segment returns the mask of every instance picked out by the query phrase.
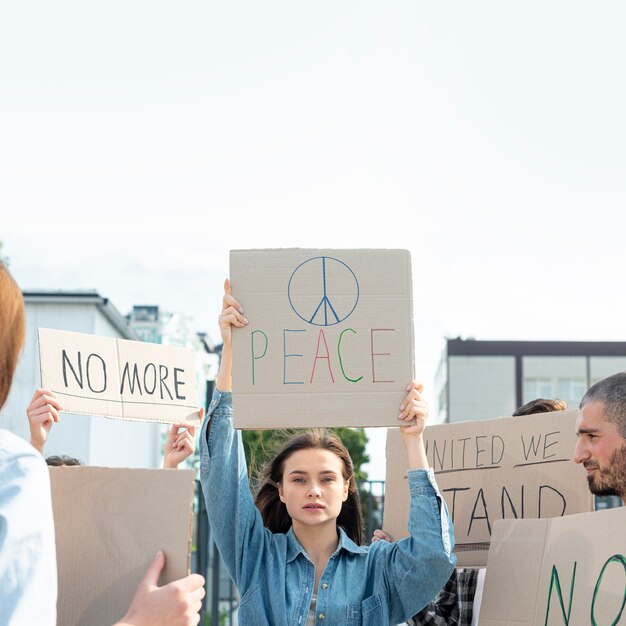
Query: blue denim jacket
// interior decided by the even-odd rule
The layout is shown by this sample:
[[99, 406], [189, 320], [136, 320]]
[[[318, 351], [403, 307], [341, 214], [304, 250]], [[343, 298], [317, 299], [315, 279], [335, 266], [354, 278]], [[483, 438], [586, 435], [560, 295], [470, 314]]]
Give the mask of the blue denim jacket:
[[[305, 626], [314, 586], [315, 572], [313, 565], [291, 529], [287, 534], [273, 533], [264, 527], [261, 515], [255, 505], [250, 491], [246, 465], [240, 433], [232, 428], [232, 394], [215, 390], [201, 433], [201, 483], [206, 498], [209, 521], [217, 546], [240, 595], [239, 622], [243, 626]], [[410, 536], [394, 543], [379, 541], [368, 547], [358, 547], [339, 527], [339, 543], [320, 578], [317, 599], [317, 626], [385, 626], [405, 621], [426, 605], [444, 585], [454, 568], [452, 526], [445, 503], [439, 494], [432, 470], [412, 470], [407, 473], [411, 499], [409, 524]], [[207, 426], [210, 420], [211, 427], [207, 438]]]

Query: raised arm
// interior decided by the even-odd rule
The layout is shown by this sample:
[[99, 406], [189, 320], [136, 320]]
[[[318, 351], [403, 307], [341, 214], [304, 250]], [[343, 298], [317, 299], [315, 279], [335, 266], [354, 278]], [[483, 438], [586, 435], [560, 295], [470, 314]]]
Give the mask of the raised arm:
[[[421, 396], [422, 385], [413, 381], [407, 388], [407, 394], [400, 408], [399, 419], [403, 422], [415, 422], [401, 427], [403, 441], [406, 449], [408, 462], [407, 480], [410, 497], [410, 505], [408, 525], [409, 536], [396, 542], [380, 541], [373, 543], [370, 554], [373, 568], [383, 568], [390, 600], [392, 623], [398, 623], [414, 615], [435, 597], [448, 579], [454, 567], [452, 524], [445, 504], [438, 490], [433, 470], [429, 469], [424, 446], [423, 437], [428, 408]], [[380, 539], [388, 539], [386, 535], [378, 531], [375, 535]]]
[[226, 279], [224, 285], [224, 295], [222, 305], [222, 310], [218, 320], [223, 344], [220, 367], [216, 383], [218, 390], [225, 392], [232, 392], [232, 328], [244, 328], [248, 323], [247, 319], [243, 316], [243, 309], [231, 293], [231, 287], [230, 280]]
[[405, 422], [416, 421], [412, 424], [401, 427], [401, 431], [404, 445], [407, 453], [408, 463], [408, 469], [428, 469], [429, 465], [427, 459], [423, 439], [423, 435], [425, 428], [425, 423], [428, 416], [428, 406], [423, 400], [421, 394], [424, 386], [420, 383], [413, 381], [407, 387], [407, 394], [403, 403], [400, 408], [399, 419]]
[[249, 487], [247, 468], [240, 433], [233, 428], [231, 387], [232, 375], [232, 329], [244, 327], [247, 323], [239, 304], [230, 293], [230, 284], [227, 280], [219, 322], [223, 343], [222, 358], [215, 391], [200, 436], [201, 464], [201, 482], [206, 501], [209, 521], [214, 538], [231, 577], [243, 597], [250, 584], [260, 581], [263, 574], [265, 551], [273, 535], [264, 527], [260, 513], [256, 507]]

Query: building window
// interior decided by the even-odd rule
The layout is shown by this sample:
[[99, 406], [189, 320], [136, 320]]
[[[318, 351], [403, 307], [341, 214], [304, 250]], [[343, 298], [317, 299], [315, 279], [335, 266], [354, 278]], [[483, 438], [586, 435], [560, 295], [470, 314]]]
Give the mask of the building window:
[[552, 398], [554, 394], [553, 393], [552, 379], [548, 378], [525, 378], [523, 385], [523, 402], [526, 403], [538, 398]]
[[586, 380], [582, 378], [560, 378], [558, 381], [558, 398], [564, 400], [567, 404], [569, 408], [576, 408], [587, 389]]

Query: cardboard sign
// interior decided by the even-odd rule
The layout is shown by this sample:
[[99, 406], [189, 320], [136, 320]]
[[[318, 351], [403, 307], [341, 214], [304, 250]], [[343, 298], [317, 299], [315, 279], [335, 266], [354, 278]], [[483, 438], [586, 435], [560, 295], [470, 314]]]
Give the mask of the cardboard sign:
[[38, 328], [42, 386], [55, 392], [67, 412], [111, 417], [132, 420], [170, 423], [199, 420], [193, 350], [137, 341], [132, 341], [92, 335]]
[[50, 471], [56, 542], [58, 577], [57, 623], [64, 626], [110, 626], [123, 617], [148, 566], [159, 549], [165, 553], [166, 563], [158, 584], [164, 584], [188, 575], [192, 503], [194, 488], [193, 472], [189, 470], [152, 470], [87, 467], [51, 467]]
[[608, 625], [626, 623], [626, 508], [620, 508], [546, 520], [512, 520], [500, 521], [495, 524], [490, 551], [480, 614], [480, 626], [576, 626], [586, 624]]
[[250, 325], [233, 331], [233, 394], [235, 426], [239, 428], [274, 428], [320, 426], [374, 426], [395, 425], [406, 387], [413, 377], [414, 363], [411, 262], [408, 250], [322, 250], [290, 249], [231, 251], [230, 263], [232, 293], [242, 306]]
[[[576, 443], [575, 428], [577, 410], [570, 410], [536, 415], [428, 426], [425, 433], [428, 462], [435, 471], [438, 485], [453, 518], [458, 566], [485, 566], [494, 520], [512, 518], [545, 518], [593, 511], [593, 498], [588, 489], [585, 469], [573, 462], [572, 455]], [[388, 430], [387, 441], [387, 472], [383, 529], [396, 539], [407, 535], [409, 500], [405, 477], [407, 460], [399, 429]]]

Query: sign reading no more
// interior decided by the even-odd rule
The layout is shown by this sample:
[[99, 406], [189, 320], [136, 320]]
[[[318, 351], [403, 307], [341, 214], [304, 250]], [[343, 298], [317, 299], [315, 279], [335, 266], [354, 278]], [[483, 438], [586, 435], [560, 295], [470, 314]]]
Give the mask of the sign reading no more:
[[39, 341], [42, 386], [51, 389], [58, 397], [67, 412], [142, 421], [154, 421], [168, 423], [199, 420], [193, 353], [190, 349], [40, 328]]

